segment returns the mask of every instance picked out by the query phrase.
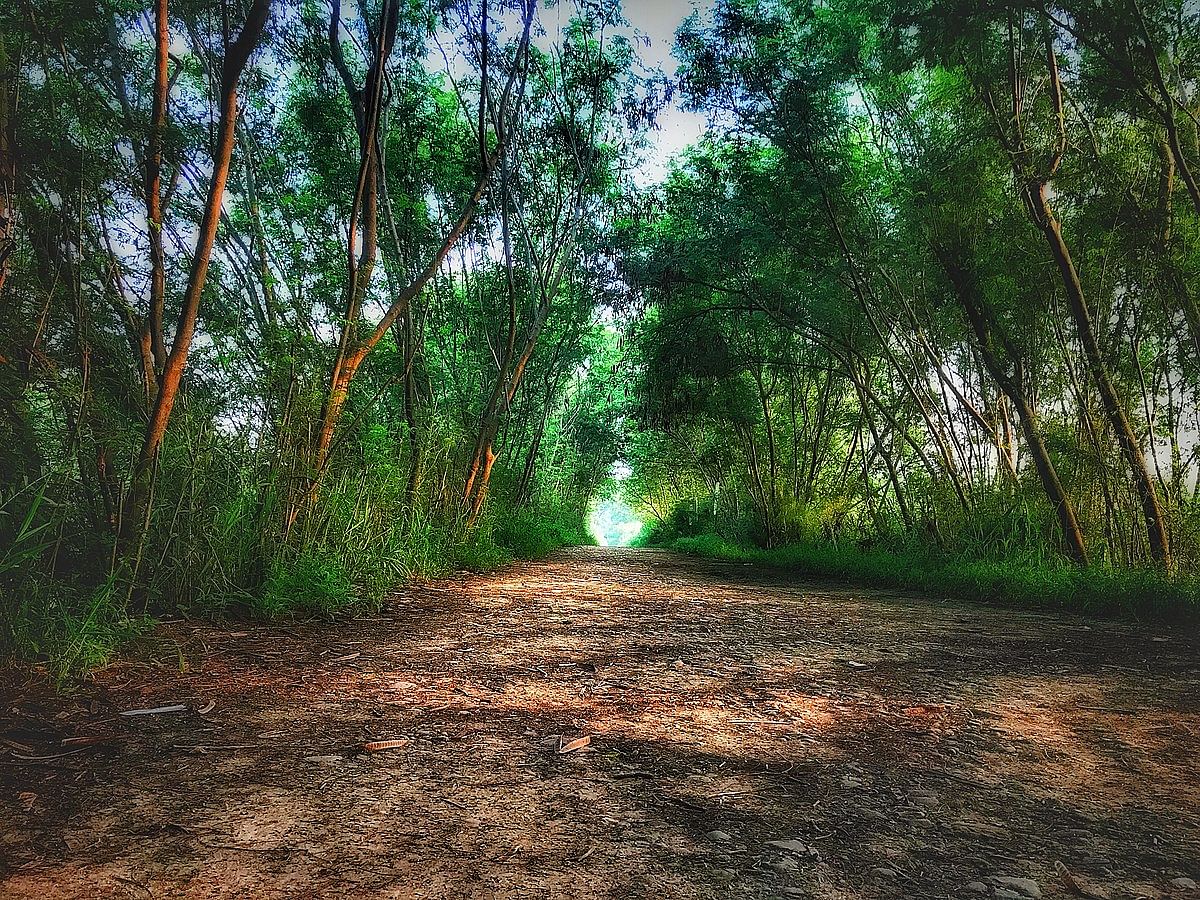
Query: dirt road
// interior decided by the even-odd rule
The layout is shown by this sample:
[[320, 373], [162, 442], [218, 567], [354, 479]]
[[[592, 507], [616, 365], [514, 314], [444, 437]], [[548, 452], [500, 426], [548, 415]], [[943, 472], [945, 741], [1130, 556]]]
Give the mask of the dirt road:
[[[0, 897], [624, 898], [629, 897], [1187, 897], [1200, 879], [1200, 638], [1167, 630], [975, 607], [860, 589], [800, 584], [780, 575], [653, 552], [574, 550], [546, 562], [406, 589], [372, 618], [288, 627], [177, 623], [64, 699], [10, 672], [0, 716]], [[122, 717], [120, 712], [181, 704], [185, 710]], [[403, 744], [369, 753], [363, 742], [386, 740]]]

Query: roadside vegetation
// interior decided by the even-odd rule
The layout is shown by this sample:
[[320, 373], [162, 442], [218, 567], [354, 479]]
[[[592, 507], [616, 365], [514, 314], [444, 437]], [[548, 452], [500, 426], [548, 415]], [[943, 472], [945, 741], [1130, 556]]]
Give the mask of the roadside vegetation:
[[[646, 42], [615, 5], [578, 0], [441, 0], [437, 2], [229, 0], [219, 10], [182, 0], [50, 0], [0, 9], [0, 648], [67, 673], [95, 665], [160, 615], [322, 616], [379, 603], [398, 582], [464, 568], [481, 570], [583, 541], [596, 502], [621, 498], [650, 527], [650, 541], [832, 576], [981, 599], [1140, 615], [1194, 617], [1200, 559], [1200, 12], [1190, 0], [1117, 1], [715, 0], [680, 18], [671, 73], [642, 61]], [[710, 128], [651, 184], [646, 157], [662, 113], [675, 104], [705, 117]]]
[[1085, 0], [981, 5], [934, 0], [817, 4], [722, 0], [684, 22], [676, 41], [684, 101], [713, 122], [709, 135], [683, 155], [622, 235], [624, 271], [644, 304], [629, 336], [636, 383], [626, 496], [652, 527], [646, 541], [706, 555], [783, 565], [800, 574], [1026, 605], [1195, 620], [1200, 603], [1200, 520], [1197, 387], [1200, 383], [1200, 129], [1194, 75], [1200, 62], [1200, 11], [1185, 2], [1103, 5]]
[[0, 647], [69, 673], [94, 665], [159, 615], [311, 616], [377, 604], [399, 581], [461, 569], [485, 569], [586, 539], [586, 511], [620, 451], [608, 369], [618, 335], [606, 318], [614, 210], [628, 188], [621, 154], [637, 153], [658, 87], [642, 73], [618, 10], [571, 2], [549, 17], [531, 0], [295, 5], [269, 0], [233, 0], [216, 16], [202, 4], [156, 2], [10, 5], [0, 12], [0, 605]]

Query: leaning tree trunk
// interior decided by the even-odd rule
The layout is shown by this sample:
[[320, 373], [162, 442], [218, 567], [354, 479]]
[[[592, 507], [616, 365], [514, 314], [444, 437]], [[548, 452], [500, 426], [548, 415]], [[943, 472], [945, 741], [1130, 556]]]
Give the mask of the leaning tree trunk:
[[1060, 272], [1077, 337], [1083, 349], [1090, 374], [1099, 394], [1102, 406], [1133, 476], [1145, 523], [1152, 558], [1167, 567], [1171, 564], [1169, 536], [1165, 517], [1146, 459], [1107, 367], [1096, 334], [1094, 325], [1078, 273], [1049, 201], [1047, 182], [1039, 181], [1026, 188], [1027, 204]]
[[127, 549], [135, 535], [140, 533], [146, 513], [152, 473], [166, 432], [190, 349], [214, 244], [232, 156], [238, 110], [237, 85], [251, 53], [260, 40], [270, 8], [270, 0], [254, 0], [243, 29], [227, 50], [221, 73], [220, 115], [209, 188], [199, 228], [197, 245], [192, 257], [188, 281], [171, 349], [165, 360], [140, 452], [123, 505], [118, 540], [119, 552]]
[[1033, 175], [1030, 161], [1033, 155], [1026, 141], [1023, 110], [1024, 93], [1015, 67], [1010, 68], [1013, 114], [1007, 119], [998, 111], [990, 89], [982, 88], [983, 99], [992, 118], [998, 138], [1009, 157], [1026, 212], [1045, 240], [1061, 277], [1076, 337], [1083, 349], [1090, 374], [1099, 394], [1102, 406], [1131, 472], [1142, 510], [1151, 556], [1165, 567], [1170, 569], [1171, 559], [1169, 536], [1164, 513], [1144, 455], [1105, 362], [1079, 275], [1050, 200], [1050, 184], [1061, 165], [1069, 147], [1063, 91], [1057, 62], [1053, 33], [1047, 23], [1044, 39], [1050, 103], [1057, 134], [1056, 146], [1041, 172]]
[[1015, 378], [1009, 375], [997, 356], [990, 325], [972, 290], [964, 281], [965, 275], [943, 259], [942, 265], [966, 314], [977, 340], [982, 361], [990, 376], [1014, 407], [1045, 494], [1058, 519], [1069, 558], [1077, 564], [1086, 565], [1088, 561], [1085, 541], [1072, 502], [1067, 494], [1047, 449], [1035, 411], [1026, 394]]

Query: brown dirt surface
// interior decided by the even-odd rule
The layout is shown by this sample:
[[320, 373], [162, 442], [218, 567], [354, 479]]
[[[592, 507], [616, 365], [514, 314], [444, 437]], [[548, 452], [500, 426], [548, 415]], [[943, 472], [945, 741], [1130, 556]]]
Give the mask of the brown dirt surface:
[[[518, 898], [811, 898], [1097, 896], [1120, 898], [1197, 896], [1185, 879], [1200, 879], [1200, 636], [1165, 629], [957, 604], [891, 592], [804, 583], [778, 573], [648, 551], [583, 549], [482, 577], [466, 576], [403, 589], [376, 616], [300, 625], [172, 623], [67, 696], [56, 694], [36, 672], [10, 670], [0, 685], [0, 894], [10, 898]], [[177, 704], [185, 711], [122, 717], [121, 711]], [[385, 739], [402, 745], [369, 753], [363, 743]], [[559, 749], [584, 736], [591, 743], [565, 754]]]

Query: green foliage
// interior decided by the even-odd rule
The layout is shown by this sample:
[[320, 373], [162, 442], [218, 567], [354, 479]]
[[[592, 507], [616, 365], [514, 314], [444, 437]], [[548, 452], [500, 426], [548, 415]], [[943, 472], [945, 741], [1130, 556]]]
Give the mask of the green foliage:
[[1200, 621], [1200, 577], [1168, 577], [1152, 569], [1126, 570], [1075, 567], [1052, 561], [1037, 562], [1021, 559], [972, 559], [916, 550], [867, 549], [853, 545], [791, 544], [769, 550], [732, 542], [714, 533], [686, 536], [661, 544], [652, 536], [651, 544], [702, 557], [780, 568], [799, 578], [842, 580], [856, 584], [916, 591], [931, 597], [1048, 610], [1065, 610], [1099, 615], [1192, 625]]
[[283, 615], [329, 615], [355, 603], [353, 585], [341, 558], [330, 550], [313, 548], [300, 551], [293, 556], [274, 560], [260, 593], [252, 600], [250, 607], [253, 612], [264, 617], [277, 617]]
[[148, 631], [154, 621], [146, 615], [130, 615], [124, 586], [112, 578], [90, 591], [77, 584], [44, 580], [30, 580], [21, 584], [9, 595], [2, 611], [4, 624], [0, 632], [0, 646], [28, 659], [40, 660], [54, 679], [62, 685], [93, 668], [106, 664], [123, 645]]
[[[329, 46], [327, 10], [317, 3], [274, 16], [239, 85], [236, 151], [184, 379], [149, 479], [133, 479], [152, 418], [157, 366], [142, 353], [154, 321], [145, 189], [153, 133], [154, 15], [138, 0], [0, 8], [0, 110], [12, 110], [19, 179], [0, 170], [3, 265], [0, 340], [0, 641], [65, 673], [102, 659], [150, 613], [320, 615], [379, 604], [396, 583], [464, 567], [483, 570], [584, 540], [588, 503], [617, 490], [660, 539], [791, 554], [804, 571], [1024, 603], [1041, 594], [1090, 608], [1148, 608], [1153, 590], [1181, 599], [1200, 567], [1200, 201], [1197, 129], [1185, 93], [1200, 65], [1200, 13], [1181, 0], [1099, 7], [1083, 2], [969, 4], [960, 0], [715, 0], [679, 28], [677, 84], [644, 72], [616, 5], [572, 1], [562, 17], [535, 3], [530, 47], [514, 26], [527, 4], [498, 0], [485, 54], [469, 18], [402, 2], [372, 140], [360, 107], [379, 29], [372, 6], [342, 20], [343, 44]], [[173, 82], [161, 147], [167, 251], [163, 321], [177, 322], [186, 296], [219, 94], [210, 48], [222, 46], [228, 24], [185, 5], [169, 10]], [[713, 122], [703, 139], [680, 154], [661, 185], [632, 181], [658, 106], [674, 95]], [[486, 57], [492, 115], [475, 121]], [[1174, 553], [1153, 547], [1154, 503]], [[1092, 567], [1063, 565], [1084, 546]], [[151, 485], [144, 511], [132, 486]]]
[[[153, 136], [155, 17], [145, 3], [102, 0], [83, 9], [55, 0], [32, 17], [27, 10], [0, 10], [0, 129], [20, 147], [19, 184], [0, 166], [0, 398], [0, 648], [72, 672], [102, 660], [150, 614], [320, 616], [378, 605], [398, 583], [462, 568], [485, 569], [585, 540], [581, 512], [606, 479], [621, 440], [611, 367], [617, 335], [599, 309], [614, 293], [607, 222], [625, 186], [623, 151], [635, 149], [654, 107], [616, 8], [575, 3], [559, 28], [534, 5], [536, 43], [523, 58], [518, 20], [529, 5], [500, 0], [484, 33], [420, 3], [400, 3], [375, 141], [385, 164], [359, 191], [363, 141], [358, 115], [379, 29], [376, 7], [342, 19], [344, 43], [330, 47], [328, 9], [309, 4], [273, 16], [238, 86], [236, 144], [193, 341], [176, 348], [194, 238], [206, 197], [208, 171], [220, 73], [211, 54], [229, 27], [186, 6], [169, 9], [172, 80], [162, 140], [165, 350], [188, 349], [186, 370], [142, 505], [127, 503], [155, 404], [157, 365], [143, 354], [142, 338], [153, 334], [146, 186]], [[324, 459], [319, 448], [338, 347], [358, 346], [390, 304], [408, 291], [402, 315], [357, 369]], [[362, 241], [357, 321], [345, 322], [350, 275], [347, 240], [361, 240], [371, 220], [379, 241], [372, 255]], [[467, 94], [480, 95], [481, 58], [490, 81], [493, 120], [480, 136]], [[466, 496], [468, 472], [485, 457], [491, 479], [481, 510]], [[473, 213], [458, 234], [449, 225], [465, 208]], [[483, 144], [490, 177], [480, 185]]]
[[[622, 266], [647, 311], [628, 328], [635, 375], [626, 499], [653, 523], [662, 542], [711, 532], [740, 545], [856, 548], [970, 563], [957, 577], [987, 596], [1026, 592], [1024, 571], [1058, 573], [1065, 559], [1088, 556], [1096, 593], [1101, 573], [1158, 569], [1168, 585], [1200, 572], [1195, 403], [1200, 387], [1200, 326], [1193, 236], [1200, 220], [1200, 193], [1178, 181], [1198, 165], [1194, 124], [1173, 120], [1180, 88], [1155, 77], [1156, 66], [1177, 78], [1197, 65], [1199, 15], [1174, 1], [1128, 5], [1116, 17], [1068, 0], [1042, 7], [935, 0], [809, 3], [719, 0], [683, 23], [677, 45], [685, 102], [715, 120], [703, 139], [678, 157], [665, 182], [652, 188], [648, 214], [624, 223]], [[1093, 604], [1082, 589], [1050, 584], [1055, 595]], [[1117, 593], [1140, 597], [1136, 573]]]
[[532, 559], [542, 557], [561, 547], [585, 545], [592, 542], [579, 511], [573, 507], [545, 504], [535, 509], [518, 509], [500, 514], [494, 526], [493, 536], [498, 545], [512, 552], [519, 559]]

